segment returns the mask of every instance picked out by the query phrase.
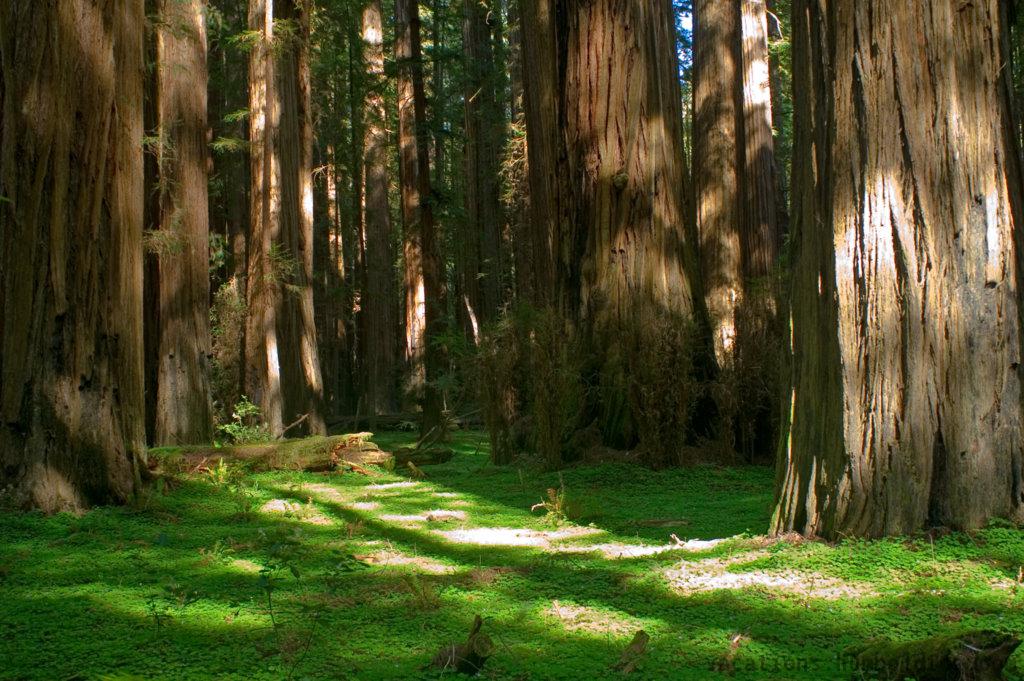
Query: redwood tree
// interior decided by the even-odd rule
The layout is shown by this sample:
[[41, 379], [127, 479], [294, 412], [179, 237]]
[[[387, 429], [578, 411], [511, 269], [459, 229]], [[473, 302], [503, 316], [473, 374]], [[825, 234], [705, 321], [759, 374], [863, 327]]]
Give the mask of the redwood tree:
[[463, 42], [465, 78], [464, 114], [464, 191], [465, 221], [460, 239], [457, 267], [460, 291], [459, 310], [470, 315], [470, 325], [477, 328], [479, 323], [495, 320], [501, 304], [502, 280], [501, 245], [503, 220], [501, 214], [501, 194], [498, 176], [501, 151], [501, 122], [504, 114], [498, 109], [496, 94], [497, 76], [494, 61], [494, 45], [488, 17], [494, 13], [485, 0], [465, 0], [463, 10]]
[[736, 315], [743, 293], [742, 255], [741, 251], [742, 211], [740, 184], [742, 154], [739, 124], [742, 116], [742, 62], [739, 49], [741, 35], [737, 0], [694, 0], [694, 180], [703, 279], [716, 358], [721, 366], [729, 367], [733, 364], [736, 344]]
[[426, 433], [440, 425], [441, 403], [435, 382], [441, 369], [440, 349], [430, 340], [436, 338], [444, 323], [443, 284], [431, 195], [429, 148], [429, 135], [425, 121], [426, 103], [424, 86], [419, 7], [417, 0], [397, 0], [395, 14], [395, 56], [398, 67], [399, 176], [404, 235], [405, 334], [406, 338], [407, 390], [417, 398], [423, 410], [422, 430]]
[[394, 312], [394, 261], [389, 200], [389, 157], [385, 97], [382, 6], [380, 0], [370, 0], [362, 11], [363, 56], [370, 80], [367, 89], [365, 106], [363, 182], [365, 249], [364, 261], [365, 281], [361, 306], [362, 395], [367, 411], [373, 414], [391, 413], [397, 406], [395, 393], [396, 381], [397, 322]]
[[143, 0], [66, 0], [62, 2], [7, 2], [0, 6], [0, 314], [0, 493], [15, 504], [53, 511], [128, 499], [134, 491], [144, 450], [142, 302], [142, 260]]
[[[246, 352], [246, 391], [258, 406], [273, 435], [281, 435], [287, 426], [305, 417], [304, 423], [293, 432], [323, 433], [325, 429], [322, 411], [322, 387], [312, 303], [312, 186], [311, 181], [312, 143], [308, 53], [309, 0], [286, 0], [278, 2], [276, 12], [274, 0], [250, 0], [249, 25], [257, 37], [250, 56], [250, 90], [251, 228], [248, 245]], [[275, 36], [275, 21], [290, 20], [295, 35]]]
[[827, 537], [902, 534], [931, 525], [976, 529], [994, 515], [1024, 520], [1020, 368], [1021, 332], [1018, 242], [1013, 241], [1022, 224], [1022, 186], [1019, 151], [1011, 132], [1005, 48], [1006, 3], [995, 0], [921, 2], [802, 0], [794, 3], [796, 122], [794, 173], [792, 330], [793, 343], [792, 422], [780, 469], [774, 529]]
[[[620, 374], [616, 379], [628, 383], [638, 376], [645, 350], [665, 341], [662, 331], [680, 335], [699, 314], [700, 294], [694, 294], [697, 265], [686, 198], [687, 175], [682, 148], [682, 121], [673, 9], [670, 0], [620, 2], [616, 0], [525, 0], [521, 3], [523, 52], [535, 277], [542, 301], [556, 304], [579, 329], [602, 376]], [[619, 394], [601, 389], [594, 408], [607, 438], [616, 439]], [[686, 368], [665, 357], [663, 376], [680, 372], [678, 385], [686, 383]], [[687, 414], [674, 411], [665, 420], [685, 424]], [[634, 425], [644, 410], [630, 398]], [[673, 450], [678, 441], [664, 443], [664, 450]]]
[[213, 434], [213, 417], [208, 370], [211, 351], [209, 323], [209, 242], [207, 119], [207, 54], [205, 0], [160, 0], [156, 36], [156, 83], [154, 103], [158, 140], [156, 147], [157, 184], [156, 223], [150, 239], [155, 265], [147, 281], [149, 302], [153, 307], [146, 320], [155, 326], [148, 332], [153, 338], [149, 389], [153, 394], [153, 442], [160, 445], [210, 442]]

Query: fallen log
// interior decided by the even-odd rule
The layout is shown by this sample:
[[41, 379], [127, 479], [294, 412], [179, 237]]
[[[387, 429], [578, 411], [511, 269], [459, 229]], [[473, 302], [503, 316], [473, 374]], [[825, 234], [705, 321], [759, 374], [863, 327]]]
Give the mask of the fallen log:
[[874, 672], [884, 679], [899, 680], [912, 677], [918, 681], [957, 681], [970, 678], [975, 681], [998, 681], [1003, 678], [1003, 669], [1011, 655], [1021, 643], [1019, 638], [1003, 633], [987, 631], [974, 631], [908, 642], [880, 641], [848, 649], [846, 653], [852, 656], [858, 670]]
[[423, 450], [403, 449], [393, 454], [382, 450], [370, 440], [372, 433], [358, 433], [345, 435], [284, 440], [264, 443], [223, 447], [197, 446], [156, 448], [149, 451], [150, 470], [164, 474], [201, 471], [220, 462], [242, 464], [254, 472], [278, 470], [327, 471], [354, 467], [377, 466], [387, 468], [406, 466], [409, 461], [418, 466], [447, 462], [454, 454], [449, 450]]

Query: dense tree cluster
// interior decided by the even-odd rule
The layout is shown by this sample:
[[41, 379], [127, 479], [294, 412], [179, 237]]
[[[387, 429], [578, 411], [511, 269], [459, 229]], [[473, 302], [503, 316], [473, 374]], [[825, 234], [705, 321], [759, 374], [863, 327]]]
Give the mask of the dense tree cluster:
[[765, 0], [54, 0], [3, 5], [0, 21], [0, 493], [22, 506], [56, 510], [130, 498], [144, 468], [147, 445], [209, 443], [243, 405], [270, 437], [291, 437], [403, 415], [417, 419], [424, 438], [440, 438], [458, 421], [482, 422], [490, 432], [495, 464], [533, 455], [546, 467], [613, 458], [661, 467], [699, 462], [777, 464], [775, 531], [824, 536], [899, 534], [931, 526], [975, 528], [995, 516], [1024, 520], [1024, 301], [1019, 273], [1024, 261], [1024, 14], [1015, 1]]

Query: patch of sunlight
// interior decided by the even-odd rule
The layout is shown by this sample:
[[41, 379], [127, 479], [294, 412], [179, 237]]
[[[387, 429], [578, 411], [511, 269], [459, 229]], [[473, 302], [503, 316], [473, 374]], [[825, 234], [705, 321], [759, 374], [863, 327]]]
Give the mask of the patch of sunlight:
[[355, 502], [348, 505], [351, 509], [362, 511], [372, 511], [378, 509], [381, 505], [377, 502], [371, 502], [368, 501], [364, 502]]
[[261, 566], [252, 561], [245, 559], [236, 559], [231, 562], [232, 566], [248, 573], [258, 573], [262, 569]]
[[437, 509], [426, 512], [426, 518], [428, 522], [441, 522], [455, 520], [460, 521], [464, 521], [468, 518], [466, 512], [462, 511], [456, 511], [440, 509]]
[[403, 482], [381, 483], [368, 485], [363, 489], [370, 490], [381, 491], [414, 487], [419, 485], [420, 483], [416, 481], [401, 481]]
[[636, 558], [657, 555], [665, 552], [683, 550], [681, 546], [675, 544], [654, 546], [634, 545], [619, 543], [607, 543], [605, 544], [598, 544], [571, 546], [559, 546], [552, 549], [560, 553], [589, 553], [598, 552], [606, 559], [610, 560]]
[[337, 503], [342, 503], [345, 498], [343, 494], [337, 488], [330, 485], [319, 483], [314, 484], [309, 484], [305, 485], [305, 489], [316, 494], [329, 501]]
[[410, 555], [391, 549], [387, 549], [364, 555], [356, 555], [355, 558], [365, 563], [383, 568], [396, 567], [403, 567], [412, 568], [418, 571], [430, 574], [450, 574], [456, 571], [456, 568], [426, 557]]
[[584, 527], [574, 527], [557, 530], [542, 531], [519, 528], [476, 528], [445, 531], [436, 531], [437, 534], [454, 543], [489, 546], [531, 547], [550, 549], [555, 542], [573, 538], [604, 533], [600, 529]]
[[425, 515], [413, 515], [391, 514], [382, 514], [378, 518], [383, 521], [397, 523], [420, 523], [428, 521]]
[[720, 590], [743, 590], [753, 588], [760, 588], [797, 596], [827, 600], [854, 599], [877, 596], [873, 590], [864, 585], [844, 582], [813, 572], [803, 572], [795, 570], [732, 572], [728, 569], [731, 565], [748, 562], [764, 555], [746, 553], [728, 558], [713, 558], [696, 561], [684, 561], [672, 568], [665, 570], [664, 575], [674, 589], [685, 594], [690, 594]]
[[639, 627], [637, 621], [602, 610], [570, 603], [563, 603], [555, 599], [543, 612], [545, 616], [559, 621], [566, 630], [572, 632], [582, 632], [623, 636], [632, 635]]
[[331, 519], [315, 511], [313, 505], [305, 505], [298, 502], [280, 499], [273, 499], [266, 502], [259, 510], [264, 513], [283, 513], [292, 515], [297, 519], [305, 523], [322, 526], [327, 526], [335, 524]]
[[442, 522], [455, 520], [464, 521], [467, 519], [467, 514], [462, 511], [455, 511], [440, 509], [436, 509], [419, 514], [404, 515], [398, 514], [385, 514], [380, 516], [380, 519], [385, 521], [405, 523], [414, 522]]
[[303, 507], [302, 503], [280, 499], [273, 499], [266, 502], [259, 510], [264, 513], [297, 513], [301, 511]]
[[435, 492], [432, 496], [439, 498], [449, 498], [453, 499], [458, 497], [458, 494], [453, 492]]
[[698, 552], [713, 549], [728, 539], [713, 539], [711, 540], [703, 540], [675, 541], [669, 544], [661, 545], [637, 545], [621, 543], [607, 543], [556, 547], [554, 550], [561, 553], [586, 553], [599, 552], [605, 559], [614, 560], [646, 557], [676, 551]]

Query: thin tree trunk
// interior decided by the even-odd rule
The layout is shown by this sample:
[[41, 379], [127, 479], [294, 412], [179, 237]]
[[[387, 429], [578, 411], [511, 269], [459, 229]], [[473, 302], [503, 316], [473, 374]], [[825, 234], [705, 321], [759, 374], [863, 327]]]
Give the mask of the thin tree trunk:
[[977, 529], [993, 515], [1024, 520], [1024, 473], [1022, 469], [1020, 277], [1014, 235], [1022, 223], [1022, 190], [1019, 151], [1012, 136], [1005, 65], [1005, 4], [995, 0], [913, 2], [801, 0], [794, 4], [795, 91], [805, 95], [797, 101], [794, 210], [792, 425], [781, 465], [774, 529], [828, 537], [906, 534], [930, 525]]
[[523, 67], [521, 29], [521, 18], [509, 12], [509, 38], [508, 59], [510, 63], [510, 111], [511, 119], [510, 134], [504, 158], [504, 177], [511, 199], [506, 206], [511, 236], [512, 263], [514, 270], [514, 295], [517, 300], [534, 301], [533, 251], [529, 220], [530, 210], [530, 188], [529, 183], [528, 144], [524, 106]]
[[527, 132], [527, 153], [529, 173], [529, 230], [523, 239], [533, 274], [531, 302], [538, 307], [557, 305], [559, 296], [556, 287], [556, 239], [560, 231], [560, 196], [567, 192], [566, 177], [559, 169], [559, 148], [562, 142], [559, 130], [561, 124], [563, 76], [559, 68], [559, 40], [565, 29], [565, 17], [560, 11], [561, 0], [519, 0], [523, 84], [529, 84], [524, 87], [524, 107]]
[[365, 247], [366, 279], [361, 307], [363, 338], [361, 342], [364, 410], [373, 414], [391, 413], [397, 409], [395, 390], [396, 382], [396, 321], [393, 315], [394, 256], [392, 250], [392, 232], [388, 194], [390, 181], [388, 167], [387, 113], [383, 94], [384, 80], [383, 25], [380, 0], [371, 0], [363, 10], [362, 19], [363, 54], [369, 80], [365, 105], [364, 138], [364, 206], [366, 241]]
[[259, 35], [250, 54], [249, 72], [250, 104], [250, 142], [251, 184], [250, 233], [248, 244], [246, 351], [245, 389], [249, 398], [260, 407], [262, 418], [272, 433], [280, 434], [285, 426], [277, 314], [283, 297], [280, 266], [274, 257], [279, 251], [276, 245], [281, 227], [280, 159], [277, 141], [280, 119], [273, 53], [274, 31], [274, 0], [249, 0], [249, 29]]
[[779, 284], [776, 269], [780, 238], [776, 209], [779, 190], [774, 149], [771, 89], [769, 63], [766, 0], [740, 0], [741, 16], [743, 109], [737, 125], [742, 145], [740, 188], [742, 199], [741, 245], [743, 288], [736, 318], [736, 342], [733, 404], [737, 406], [734, 419], [736, 446], [748, 461], [771, 462], [777, 451], [781, 390], [779, 354], [783, 345], [782, 328], [779, 319]]
[[444, 128], [445, 112], [444, 107], [446, 102], [444, 60], [442, 56], [444, 9], [440, 0], [432, 0], [431, 7], [432, 20], [431, 25], [431, 38], [433, 50], [432, 68], [432, 99], [431, 112], [434, 133], [433, 137], [434, 153], [434, 187], [444, 187], [447, 160]]
[[313, 179], [313, 127], [310, 54], [312, 0], [297, 0], [294, 9], [299, 28], [298, 43], [295, 50], [297, 74], [297, 111], [300, 155], [298, 159], [297, 178], [299, 194], [299, 222], [296, 234], [296, 252], [300, 266], [299, 285], [302, 291], [298, 301], [298, 334], [301, 346], [300, 355], [302, 374], [305, 380], [304, 393], [297, 401], [308, 416], [306, 423], [310, 434], [327, 434], [323, 410], [324, 387], [319, 360], [318, 341], [314, 310], [313, 290], [314, 210]]
[[408, 367], [408, 391], [418, 397], [423, 411], [422, 429], [426, 432], [440, 425], [441, 401], [434, 382], [441, 368], [439, 350], [430, 340], [437, 336], [443, 321], [442, 283], [431, 195], [428, 144], [429, 137], [425, 123], [426, 102], [423, 80], [419, 9], [417, 0], [397, 0], [395, 53], [398, 69], [399, 164], [404, 236], [405, 276], [406, 358]]
[[465, 232], [462, 241], [464, 260], [460, 273], [465, 301], [482, 323], [496, 319], [501, 302], [501, 263], [500, 254], [502, 217], [498, 164], [500, 156], [500, 121], [502, 114], [497, 107], [495, 70], [492, 37], [487, 18], [491, 11], [482, 0], [467, 0], [463, 10], [463, 40], [466, 80], [464, 128], [465, 132]]
[[213, 417], [208, 370], [211, 351], [209, 323], [209, 218], [207, 194], [207, 66], [205, 0], [160, 0], [156, 47], [158, 151], [159, 223], [151, 238], [156, 259], [156, 273], [149, 283], [155, 287], [155, 384], [149, 387], [155, 394], [153, 443], [160, 445], [195, 444], [212, 441]]
[[8, 2], [0, 6], [0, 293], [0, 492], [8, 503], [51, 511], [82, 508], [90, 503], [124, 502], [133, 494], [145, 454], [142, 314], [143, 128], [143, 0], [115, 0], [101, 5], [83, 0], [58, 2]]
[[743, 199], [742, 261], [744, 275], [748, 281], [767, 278], [773, 273], [779, 249], [779, 234], [775, 206], [775, 198], [778, 192], [773, 135], [773, 117], [769, 65], [767, 20], [765, 0], [741, 0], [742, 16], [742, 52], [743, 98], [742, 133], [744, 152], [742, 181]]

